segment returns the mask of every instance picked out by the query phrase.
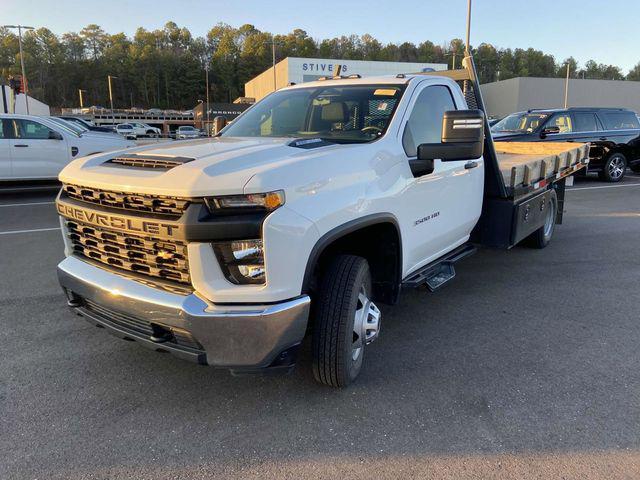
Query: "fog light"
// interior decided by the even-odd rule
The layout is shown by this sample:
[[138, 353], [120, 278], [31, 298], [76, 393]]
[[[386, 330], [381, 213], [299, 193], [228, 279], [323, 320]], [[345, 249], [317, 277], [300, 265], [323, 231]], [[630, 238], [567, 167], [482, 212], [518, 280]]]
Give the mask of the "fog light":
[[222, 270], [228, 280], [235, 284], [264, 284], [266, 280], [266, 273], [264, 265], [264, 257], [263, 244], [262, 240], [241, 240], [243, 241], [220, 242], [213, 244], [213, 248]]

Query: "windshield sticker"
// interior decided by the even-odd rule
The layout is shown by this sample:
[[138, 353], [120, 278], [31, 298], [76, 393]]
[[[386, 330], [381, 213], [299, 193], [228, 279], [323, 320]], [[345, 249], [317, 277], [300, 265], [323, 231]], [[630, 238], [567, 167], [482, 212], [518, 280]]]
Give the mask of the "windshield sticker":
[[397, 93], [397, 89], [389, 89], [379, 88], [374, 91], [374, 95], [377, 96], [393, 96]]

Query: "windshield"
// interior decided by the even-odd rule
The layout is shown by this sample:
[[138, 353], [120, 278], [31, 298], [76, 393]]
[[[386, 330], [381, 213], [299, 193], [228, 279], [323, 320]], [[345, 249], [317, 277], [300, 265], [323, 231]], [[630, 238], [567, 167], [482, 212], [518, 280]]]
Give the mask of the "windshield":
[[54, 117], [50, 117], [50, 120], [69, 130], [71, 130], [78, 135], [80, 135], [88, 130], [88, 129], [77, 124], [60, 118]]
[[84, 131], [78, 127], [62, 119], [55, 117], [48, 117], [48, 120], [54, 123], [61, 128], [66, 131], [76, 136], [81, 136]]
[[525, 133], [529, 133], [534, 131], [540, 127], [548, 116], [548, 114], [530, 113], [516, 113], [508, 116], [496, 123], [491, 129], [492, 132], [502, 132]]
[[258, 103], [222, 131], [221, 136], [250, 137], [270, 137], [321, 138], [338, 143], [357, 143], [373, 141], [383, 135], [387, 128], [405, 87], [396, 85], [345, 85], [286, 90], [274, 93]]

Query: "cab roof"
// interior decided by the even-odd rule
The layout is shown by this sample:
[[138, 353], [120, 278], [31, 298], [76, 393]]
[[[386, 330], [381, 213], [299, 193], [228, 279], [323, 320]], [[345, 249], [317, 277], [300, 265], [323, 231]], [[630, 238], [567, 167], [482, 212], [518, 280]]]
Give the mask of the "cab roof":
[[[387, 75], [381, 76], [359, 77], [354, 76], [342, 77], [328, 77], [324, 80], [311, 81], [285, 87], [287, 89], [308, 88], [328, 86], [363, 85], [407, 85], [412, 79], [423, 76], [418, 73], [406, 73], [408, 74]], [[430, 74], [430, 77], [439, 78], [437, 75]]]

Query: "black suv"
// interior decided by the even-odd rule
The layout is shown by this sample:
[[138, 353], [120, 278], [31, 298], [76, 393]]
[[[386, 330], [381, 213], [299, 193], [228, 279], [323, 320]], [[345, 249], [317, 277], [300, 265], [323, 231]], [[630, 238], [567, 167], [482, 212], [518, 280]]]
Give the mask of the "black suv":
[[511, 114], [494, 125], [491, 130], [494, 141], [555, 141], [591, 143], [588, 172], [597, 172], [602, 180], [617, 182], [623, 179], [627, 165], [635, 172], [640, 172], [640, 123], [635, 113], [627, 109], [613, 108], [580, 108], [533, 110]]

